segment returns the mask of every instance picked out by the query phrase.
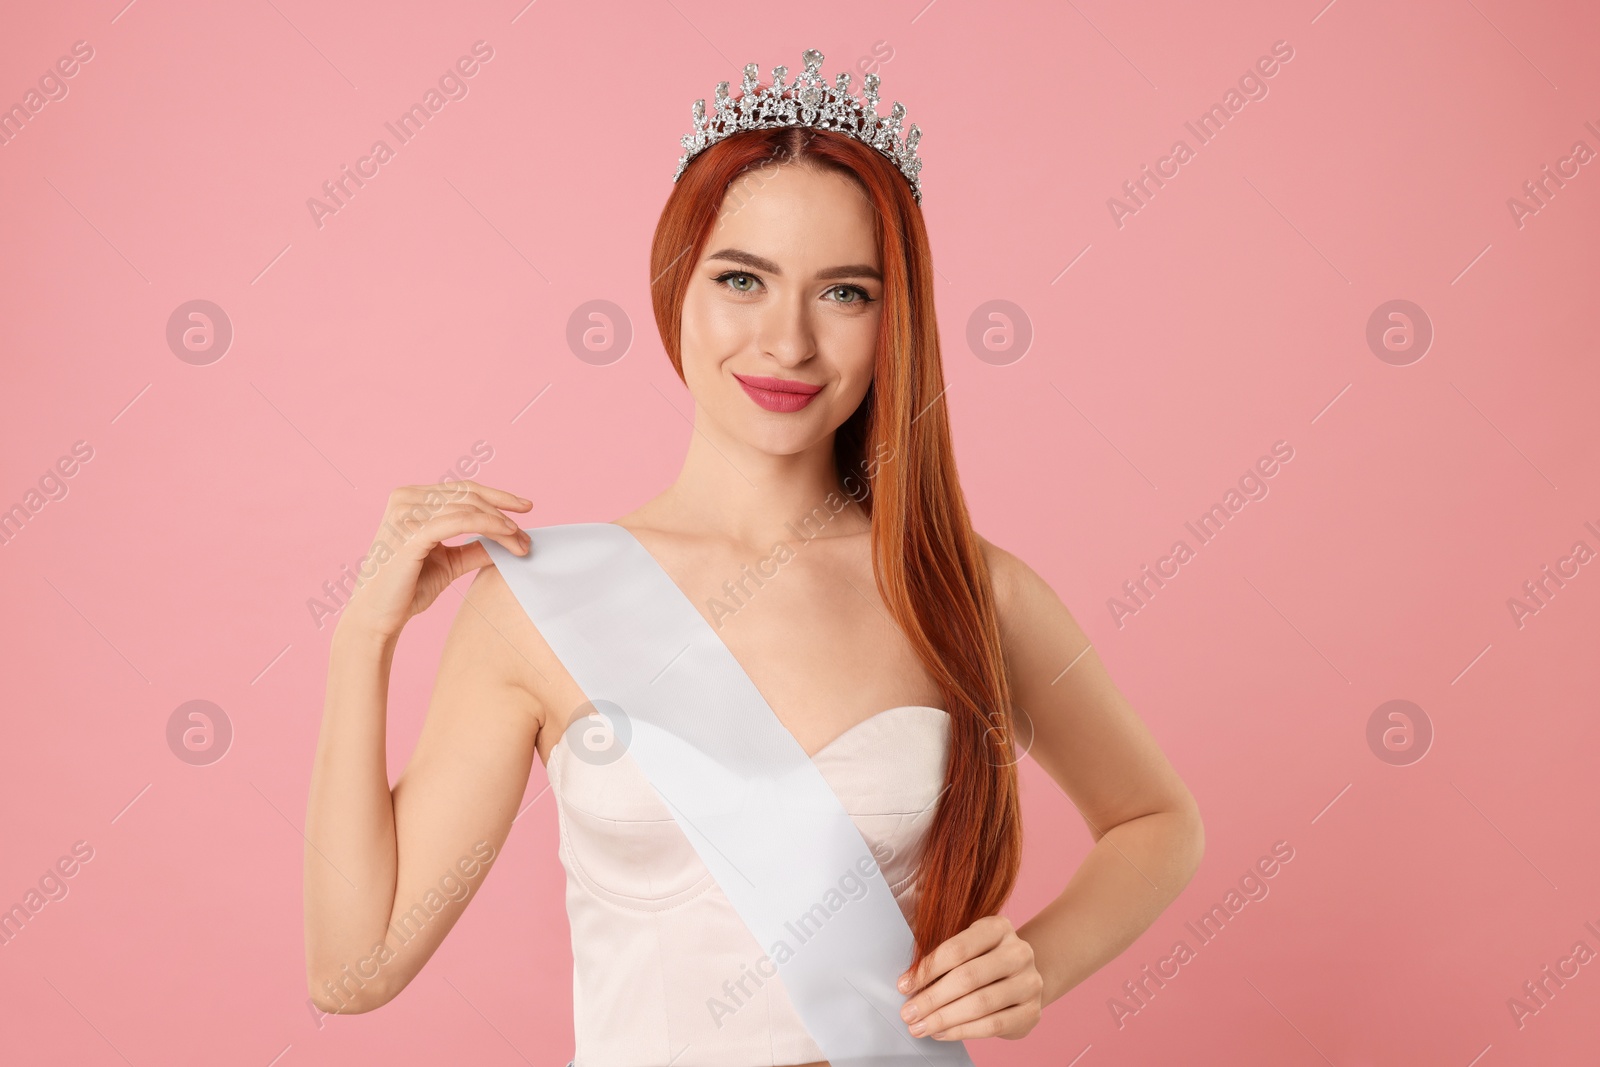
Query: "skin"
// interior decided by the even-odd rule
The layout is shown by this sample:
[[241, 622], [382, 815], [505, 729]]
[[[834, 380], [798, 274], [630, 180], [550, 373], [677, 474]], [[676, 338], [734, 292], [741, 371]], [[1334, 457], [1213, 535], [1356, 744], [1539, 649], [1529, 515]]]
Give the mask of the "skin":
[[[533, 503], [502, 489], [467, 482], [395, 489], [381, 524], [418, 520], [342, 612], [332, 642], [326, 701], [307, 808], [305, 890], [308, 985], [313, 1003], [324, 1012], [366, 1012], [391, 1000], [418, 973], [472, 898], [453, 902], [379, 962], [373, 951], [388, 929], [482, 841], [497, 855], [517, 814], [535, 758], [545, 762], [585, 697], [532, 625], [481, 545], [443, 546], [449, 537], [482, 534], [523, 555], [527, 541], [513, 515], [533, 511]], [[678, 479], [659, 496], [615, 521], [629, 529], [697, 606], [723, 595], [722, 584], [793, 536], [784, 526], [849, 493], [832, 460], [832, 434], [859, 405], [870, 383], [883, 293], [870, 206], [851, 180], [801, 163], [768, 169], [758, 190], [729, 198], [685, 296], [682, 332], [683, 371], [694, 402], [694, 431]], [[1096, 844], [1057, 898], [1021, 927], [1002, 916], [984, 917], [941, 945], [901, 985], [908, 1030], [942, 1039], [1025, 1036], [1043, 1009], [1129, 946], [1190, 880], [1204, 847], [1197, 805], [1055, 592], [1021, 560], [980, 537], [994, 579], [1006, 666], [1018, 711], [1020, 745], [1079, 811]], [[783, 723], [810, 754], [884, 708], [940, 704], [940, 694], [878, 597], [871, 570], [868, 517], [852, 500], [734, 615], [709, 620]], [[411, 759], [391, 790], [385, 763], [386, 683], [404, 623], [431, 605], [458, 577], [474, 572], [446, 641], [426, 720]], [[823, 388], [800, 412], [773, 413], [753, 403], [734, 373], [793, 379]], [[344, 978], [342, 995], [324, 984]]]

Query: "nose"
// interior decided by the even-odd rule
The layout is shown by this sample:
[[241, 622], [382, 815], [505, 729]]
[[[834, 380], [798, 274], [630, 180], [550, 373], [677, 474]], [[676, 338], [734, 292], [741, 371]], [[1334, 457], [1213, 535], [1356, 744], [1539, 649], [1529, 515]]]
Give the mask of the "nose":
[[816, 351], [816, 338], [803, 293], [796, 288], [789, 288], [776, 298], [767, 302], [760, 321], [758, 344], [762, 352], [784, 368], [799, 366], [814, 356]]

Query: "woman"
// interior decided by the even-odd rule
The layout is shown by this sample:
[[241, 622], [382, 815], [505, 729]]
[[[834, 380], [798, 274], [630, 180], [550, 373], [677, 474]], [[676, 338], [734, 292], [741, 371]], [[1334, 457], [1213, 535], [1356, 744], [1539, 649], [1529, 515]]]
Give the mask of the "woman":
[[[888, 121], [875, 118], [876, 78], [859, 100], [821, 82], [812, 50], [795, 85], [757, 86], [750, 66], [740, 99], [720, 91], [709, 122], [701, 105], [652, 247], [653, 306], [665, 349], [695, 401], [694, 431], [679, 477], [661, 494], [616, 521], [693, 605], [859, 826], [915, 939], [900, 986], [905, 1033], [940, 1040], [1026, 1036], [1047, 1006], [1127, 947], [1190, 880], [1204, 842], [1196, 805], [1058, 597], [1027, 565], [972, 530], [954, 468], [933, 304], [933, 269], [921, 213], [915, 126], [901, 142], [898, 103]], [[307, 814], [306, 916], [310, 996], [323, 1011], [364, 1012], [388, 1002], [416, 975], [464, 909], [468, 896], [418, 910], [445, 871], [472, 881], [507, 838], [536, 755], [547, 766], [560, 816], [573, 936], [578, 1067], [642, 1063], [763, 1067], [823, 1060], [780, 982], [758, 980], [747, 963], [760, 949], [632, 761], [584, 755], [602, 720], [500, 572], [528, 557], [533, 540], [512, 517], [534, 505], [506, 490], [468, 482], [396, 489], [381, 526], [405, 535], [343, 610], [332, 644], [326, 705]], [[1031, 756], [1078, 808], [1097, 843], [1057, 899], [1020, 927], [997, 914], [1014, 885], [1022, 849], [1016, 761]], [[385, 705], [390, 662], [402, 626], [466, 572], [477, 572], [448, 636], [428, 717], [411, 760], [391, 792], [385, 772]]]

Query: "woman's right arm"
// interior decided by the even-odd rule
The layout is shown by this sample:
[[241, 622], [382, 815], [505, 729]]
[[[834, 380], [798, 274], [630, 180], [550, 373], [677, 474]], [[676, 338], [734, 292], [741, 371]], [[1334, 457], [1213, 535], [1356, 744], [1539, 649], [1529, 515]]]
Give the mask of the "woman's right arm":
[[[528, 547], [519, 525], [499, 510], [526, 511], [532, 505], [513, 494], [470, 482], [396, 489], [376, 536], [390, 553], [350, 599], [332, 637], [324, 713], [310, 786], [305, 835], [304, 888], [307, 979], [311, 999], [322, 1011], [344, 1013], [366, 1012], [389, 1001], [415, 976], [463, 911], [508, 834], [527, 783], [541, 717], [532, 667], [516, 649], [532, 629], [481, 543], [442, 546], [446, 538], [480, 533], [522, 556]], [[411, 759], [391, 790], [385, 744], [388, 682], [394, 651], [405, 622], [429, 606], [457, 577], [477, 571], [449, 632], [424, 726]]]

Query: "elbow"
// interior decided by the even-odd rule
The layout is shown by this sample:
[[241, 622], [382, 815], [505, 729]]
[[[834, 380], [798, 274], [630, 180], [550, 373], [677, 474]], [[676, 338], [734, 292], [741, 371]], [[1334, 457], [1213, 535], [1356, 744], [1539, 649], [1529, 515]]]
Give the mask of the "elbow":
[[327, 975], [312, 971], [307, 972], [307, 988], [311, 1005], [321, 1013], [342, 1015], [361, 1014], [375, 1010], [392, 1000], [395, 993], [376, 982], [376, 976], [371, 979], [361, 979], [347, 966], [342, 971]]
[[1181, 828], [1181, 842], [1180, 849], [1182, 856], [1183, 882], [1185, 886], [1197, 871], [1202, 861], [1205, 849], [1205, 829], [1199, 809], [1192, 796], [1188, 796], [1186, 802], [1178, 810]]

